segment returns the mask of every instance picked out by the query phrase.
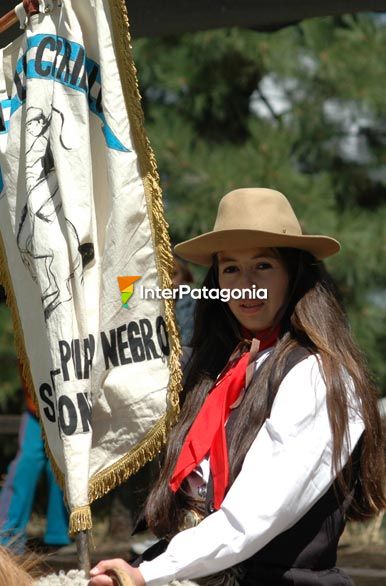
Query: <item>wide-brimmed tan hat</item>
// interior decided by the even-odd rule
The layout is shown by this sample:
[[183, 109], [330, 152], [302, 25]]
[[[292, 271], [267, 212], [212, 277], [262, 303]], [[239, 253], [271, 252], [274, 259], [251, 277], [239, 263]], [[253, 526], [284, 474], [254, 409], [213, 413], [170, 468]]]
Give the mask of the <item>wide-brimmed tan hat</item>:
[[242, 188], [230, 192], [221, 199], [213, 230], [183, 242], [175, 246], [175, 251], [180, 257], [198, 264], [208, 266], [212, 264], [212, 254], [225, 250], [236, 250], [257, 247], [288, 247], [301, 249], [310, 252], [318, 259], [323, 259], [336, 253], [340, 250], [340, 243], [333, 238], [321, 235], [304, 235], [299, 222], [287, 198], [280, 192], [265, 188]]

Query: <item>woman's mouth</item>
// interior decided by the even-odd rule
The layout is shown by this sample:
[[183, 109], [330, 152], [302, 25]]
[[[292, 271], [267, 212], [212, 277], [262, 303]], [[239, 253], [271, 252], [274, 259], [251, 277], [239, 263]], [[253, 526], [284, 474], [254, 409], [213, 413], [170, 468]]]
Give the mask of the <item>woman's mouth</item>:
[[245, 301], [239, 304], [239, 306], [241, 311], [244, 313], [252, 314], [258, 311], [263, 307], [264, 303], [265, 302], [259, 301]]

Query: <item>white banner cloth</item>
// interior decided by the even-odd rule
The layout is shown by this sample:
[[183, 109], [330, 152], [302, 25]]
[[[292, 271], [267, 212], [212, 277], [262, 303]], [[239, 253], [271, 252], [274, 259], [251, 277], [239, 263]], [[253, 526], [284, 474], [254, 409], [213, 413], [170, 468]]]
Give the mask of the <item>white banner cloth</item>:
[[[113, 42], [112, 21], [115, 17], [115, 31], [125, 22], [119, 0], [63, 0], [50, 13], [31, 16], [24, 35], [0, 52], [0, 227], [3, 251], [3, 276], [16, 320], [20, 343], [25, 352], [49, 449], [59, 477], [64, 477], [68, 503], [73, 514], [72, 531], [89, 527], [88, 503], [109, 490], [154, 455], [164, 439], [168, 423], [176, 414], [180, 375], [178, 364], [179, 343], [176, 333], [171, 302], [140, 299], [139, 287], [169, 286], [172, 260], [152, 156], [141, 128], [134, 74], [128, 53], [129, 37]], [[129, 67], [129, 84], [122, 77], [122, 63]], [[141, 277], [133, 285], [131, 277]]]

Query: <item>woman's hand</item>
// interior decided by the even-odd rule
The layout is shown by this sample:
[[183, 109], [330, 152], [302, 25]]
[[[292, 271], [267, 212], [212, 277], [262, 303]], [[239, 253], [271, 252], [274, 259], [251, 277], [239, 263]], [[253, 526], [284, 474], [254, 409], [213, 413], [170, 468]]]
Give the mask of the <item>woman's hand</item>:
[[117, 569], [126, 574], [131, 580], [134, 586], [145, 586], [145, 582], [139, 569], [133, 567], [122, 559], [111, 559], [109, 560], [104, 560], [98, 563], [90, 572], [90, 577], [89, 586], [116, 586], [116, 582], [110, 573], [116, 569]]

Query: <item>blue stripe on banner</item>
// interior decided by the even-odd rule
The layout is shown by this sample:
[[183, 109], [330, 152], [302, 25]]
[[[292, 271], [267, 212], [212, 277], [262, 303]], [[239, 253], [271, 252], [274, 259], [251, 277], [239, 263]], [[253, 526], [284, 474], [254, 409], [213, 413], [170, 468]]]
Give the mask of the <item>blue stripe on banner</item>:
[[46, 61], [41, 61], [39, 65], [42, 71], [47, 72], [44, 76], [38, 72], [36, 65], [36, 60], [30, 59], [27, 64], [27, 79], [37, 79], [52, 80], [72, 89], [86, 93], [87, 88], [80, 85], [82, 79], [78, 78], [73, 84], [71, 81], [67, 81], [62, 77], [69, 77], [68, 72], [62, 71], [61, 73], [60, 70], [55, 68], [52, 62]]
[[86, 60], [86, 67], [88, 78], [92, 74], [95, 69], [95, 81], [101, 84], [101, 80], [100, 69], [99, 64], [87, 57]]
[[6, 100], [0, 101], [0, 135], [8, 133], [9, 127], [9, 119], [11, 115], [11, 111], [7, 120], [5, 119], [4, 110], [9, 109], [11, 110], [11, 100], [7, 99]]
[[2, 178], [1, 167], [0, 170], [0, 195], [2, 192], [4, 187], [3, 176]]
[[12, 116], [22, 104], [22, 102], [16, 94], [11, 100], [11, 118]]
[[89, 106], [91, 111], [101, 120], [102, 124], [102, 130], [105, 137], [106, 143], [111, 149], [117, 150], [123, 152], [130, 152], [130, 149], [126, 148], [119, 140], [115, 135], [107, 124], [103, 110], [100, 107], [98, 108], [97, 100], [95, 99], [89, 94]]
[[[99, 64], [88, 58], [84, 46], [57, 35], [38, 34], [28, 38], [27, 44], [27, 52], [20, 57], [16, 65], [15, 82], [18, 94], [11, 99], [11, 117], [25, 101], [25, 79], [38, 79], [54, 81], [64, 86], [87, 94], [90, 110], [102, 121], [102, 129], [108, 148], [124, 152], [131, 152], [119, 140], [108, 125], [102, 107], [101, 73]], [[34, 56], [29, 59], [29, 52], [34, 48]]]
[[[99, 117], [102, 123], [102, 130], [104, 134], [107, 145], [112, 149], [124, 152], [130, 152], [130, 150], [123, 145], [115, 135], [107, 124], [101, 103], [101, 76], [99, 64], [87, 57], [86, 62], [86, 67], [89, 86], [88, 97], [90, 110]], [[97, 96], [92, 95], [94, 84], [99, 84]]]
[[24, 53], [21, 58], [18, 59], [15, 70], [17, 74], [21, 75], [22, 74], [24, 69], [25, 69], [25, 64], [24, 62], [26, 57], [26, 53]]

